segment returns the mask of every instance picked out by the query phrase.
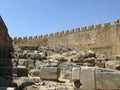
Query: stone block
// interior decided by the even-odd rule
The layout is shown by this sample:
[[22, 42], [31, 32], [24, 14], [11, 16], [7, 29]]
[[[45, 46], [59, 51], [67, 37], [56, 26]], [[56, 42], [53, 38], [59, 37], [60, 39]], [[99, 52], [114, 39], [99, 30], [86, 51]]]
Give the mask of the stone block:
[[108, 69], [106, 69], [102, 68], [104, 69], [100, 68], [102, 69], [97, 69], [96, 72], [96, 89], [105, 90], [118, 90], [120, 87], [120, 71]]
[[28, 64], [28, 60], [26, 59], [19, 59], [19, 60], [18, 64], [24, 66], [26, 66], [27, 68]]
[[28, 82], [33, 82], [35, 81], [31, 78], [27, 77], [21, 77], [20, 80], [20, 84]]
[[57, 80], [59, 76], [58, 72], [58, 68], [56, 67], [44, 67], [40, 69], [40, 77], [41, 79], [50, 80]]
[[73, 67], [72, 72], [72, 80], [80, 80], [80, 67]]
[[96, 90], [95, 76], [95, 68], [91, 67], [83, 67], [85, 66], [81, 67], [80, 77], [80, 81], [82, 84], [82, 89], [85, 90]]

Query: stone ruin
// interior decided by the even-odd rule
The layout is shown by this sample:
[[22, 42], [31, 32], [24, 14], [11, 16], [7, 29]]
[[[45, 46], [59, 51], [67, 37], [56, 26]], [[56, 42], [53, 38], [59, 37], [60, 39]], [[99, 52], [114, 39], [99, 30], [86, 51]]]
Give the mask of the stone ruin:
[[[13, 46], [12, 43], [11, 39], [8, 34], [9, 33], [4, 33], [4, 32], [6, 28], [4, 23], [1, 17], [0, 18], [0, 40], [5, 43], [0, 43], [0, 47], [1, 49], [4, 45], [5, 51], [4, 50], [4, 49], [0, 50], [1, 51], [0, 58], [0, 90], [119, 90], [120, 88], [120, 55], [118, 54], [114, 55], [110, 55], [103, 53], [98, 52], [94, 50], [88, 49], [90, 50], [85, 50], [78, 48], [71, 47], [64, 45], [53, 45], [49, 47], [45, 46], [33, 45], [25, 45], [19, 44], [21, 45], [15, 44], [14, 40], [13, 42]], [[2, 36], [6, 35], [6, 37]], [[2, 20], [2, 25], [1, 23]]]

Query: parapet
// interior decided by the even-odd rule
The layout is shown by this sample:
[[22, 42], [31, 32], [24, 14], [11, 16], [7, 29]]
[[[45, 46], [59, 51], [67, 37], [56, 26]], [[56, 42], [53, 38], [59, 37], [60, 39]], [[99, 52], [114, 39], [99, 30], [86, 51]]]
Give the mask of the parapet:
[[88, 30], [93, 30], [94, 29], [94, 25], [89, 25], [88, 28]]
[[120, 24], [120, 19], [118, 19], [114, 21], [114, 24]]
[[65, 34], [69, 34], [69, 30], [67, 30], [66, 29]]
[[45, 33], [44, 38], [48, 38], [48, 34], [46, 34]]
[[61, 31], [60, 34], [60, 36], [64, 35], [64, 31]]
[[83, 27], [81, 27], [81, 31], [86, 31], [87, 29], [87, 27], [85, 26]]
[[99, 22], [98, 25], [97, 23], [95, 29], [99, 29], [103, 27], [102, 26]]
[[57, 32], [53, 35], [56, 37], [59, 36], [59, 32]]
[[52, 33], [48, 35], [50, 36], [48, 37], [53, 37], [53, 33]]
[[[64, 31], [54, 33], [48, 34], [50, 35], [47, 34], [43, 36], [42, 35], [38, 36], [34, 36], [34, 37], [31, 36], [27, 38], [28, 37], [23, 37], [23, 39], [20, 37], [17, 38], [16, 36], [14, 39], [15, 41], [20, 40], [27, 40], [40, 39], [49, 38], [60, 37], [70, 34], [77, 33], [88, 32], [86, 31], [97, 30], [95, 31], [100, 30], [107, 29], [107, 28], [109, 29], [114, 26], [109, 23], [111, 22], [105, 22], [103, 27], [102, 24], [99, 23], [94, 26], [95, 25], [90, 25], [87, 27], [85, 26], [80, 28], [72, 29]], [[117, 25], [115, 26], [120, 27], [120, 19], [114, 21], [114, 25]]]
[[28, 38], [29, 40], [32, 39], [32, 36], [29, 36]]
[[27, 40], [27, 37], [23, 37], [23, 40]]
[[76, 28], [76, 32], [80, 32], [80, 28]]
[[34, 39], [37, 39], [37, 36], [34, 36]]
[[15, 36], [13, 40], [16, 41], [17, 40], [17, 36], [16, 38]]
[[18, 37], [18, 40], [22, 40], [22, 37]]
[[111, 26], [110, 22], [106, 22], [105, 24], [104, 22], [104, 28], [109, 28]]
[[74, 33], [74, 29], [71, 29], [69, 33]]

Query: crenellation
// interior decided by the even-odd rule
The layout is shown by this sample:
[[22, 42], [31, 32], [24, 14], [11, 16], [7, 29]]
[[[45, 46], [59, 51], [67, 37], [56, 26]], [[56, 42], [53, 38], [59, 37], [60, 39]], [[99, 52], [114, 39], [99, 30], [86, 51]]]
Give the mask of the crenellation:
[[120, 24], [120, 19], [118, 19], [114, 21], [115, 26], [116, 24]]
[[42, 37], [47, 38], [48, 38], [48, 34], [46, 34]]
[[64, 35], [64, 31], [61, 31], [60, 34], [60, 36]]
[[[43, 36], [42, 35], [37, 37], [38, 36], [32, 37], [34, 38], [30, 37], [32, 38], [29, 37], [29, 42], [34, 45], [35, 45], [35, 41], [33, 40], [39, 39], [40, 43], [39, 45], [44, 45], [48, 46], [47, 45], [51, 46], [55, 43], [61, 45], [66, 45], [72, 47], [76, 47], [81, 48], [81, 47], [86, 50], [87, 49], [98, 47], [104, 47], [104, 46], [109, 44], [111, 45], [114, 41], [114, 39], [119, 39], [118, 42], [119, 40], [120, 42], [120, 38], [119, 38], [120, 36], [119, 32], [120, 28], [120, 19], [119, 19], [115, 21], [113, 25], [109, 24], [111, 23], [109, 22], [104, 23], [104, 26], [101, 26], [103, 25], [99, 23], [94, 26], [95, 25], [89, 25], [87, 28], [86, 26], [79, 28], [63, 31], [49, 34], [49, 35], [47, 34]], [[109, 52], [107, 52], [108, 49], [101, 50], [103, 49], [99, 48], [98, 49], [94, 49], [103, 53], [108, 53], [110, 54], [112, 50], [115, 51], [116, 50], [113, 50], [115, 48], [110, 48]], [[19, 41], [23, 39], [18, 38], [20, 39], [14, 39], [17, 40], [18, 44], [20, 43], [18, 42], [22, 42], [20, 44], [22, 45], [26, 42]], [[114, 46], [118, 49], [117, 52], [113, 52], [116, 53], [120, 51], [119, 47], [119, 43], [118, 45], [116, 44], [117, 46]], [[108, 29], [107, 31], [105, 30]], [[115, 43], [117, 43], [116, 41]], [[27, 43], [26, 45], [28, 45]], [[38, 45], [37, 43], [36, 45]]]
[[111, 26], [110, 22], [105, 22], [104, 24], [104, 28], [107, 28]]
[[86, 25], [85, 27], [84, 25], [82, 28], [81, 26], [81, 31], [86, 31], [87, 29]]
[[27, 40], [27, 36], [22, 38], [24, 39], [22, 40]]
[[22, 40], [22, 37], [18, 37], [18, 40]]
[[89, 25], [88, 28], [88, 30], [93, 30], [94, 29], [94, 25]]
[[80, 32], [80, 28], [76, 28], [76, 31], [77, 33]]
[[69, 30], [67, 30], [66, 29], [65, 34], [69, 34]]
[[55, 35], [53, 36], [58, 37], [59, 36], [59, 32], [57, 32], [53, 34]]
[[32, 38], [32, 36], [29, 36], [28, 39], [31, 40]]
[[16, 41], [17, 41], [17, 37], [14, 37], [13, 40]]
[[102, 27], [103, 26], [99, 23], [95, 25], [97, 26], [94, 28], [98, 29], [101, 29]]
[[69, 33], [74, 33], [74, 29], [71, 29]]
[[48, 37], [53, 37], [53, 33], [52, 33], [48, 35], [50, 36]]
[[37, 39], [37, 36], [34, 36], [33, 39]]
[[44, 36], [40, 35], [36, 38], [38, 39], [42, 39], [43, 37]]

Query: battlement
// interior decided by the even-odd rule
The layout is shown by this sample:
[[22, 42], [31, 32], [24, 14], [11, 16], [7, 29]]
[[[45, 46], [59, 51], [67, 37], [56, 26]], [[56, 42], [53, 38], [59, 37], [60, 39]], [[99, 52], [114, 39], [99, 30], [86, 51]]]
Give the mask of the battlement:
[[[75, 48], [81, 48], [86, 50], [91, 49], [92, 49], [98, 52], [105, 54], [111, 55], [116, 54], [120, 54], [120, 47], [119, 49], [120, 43], [120, 19], [117, 20], [116, 19], [112, 25], [110, 22], [106, 22], [103, 24], [97, 23], [96, 25], [92, 25], [84, 26], [80, 28], [79, 27], [74, 29], [66, 30], [59, 32], [37, 36], [21, 37], [16, 37], [12, 40], [18, 45], [31, 45], [36, 46], [34, 45], [44, 46], [61, 45], [69, 46]], [[112, 48], [115, 47], [117, 48]]]
[[37, 36], [32, 36], [26, 37], [28, 36], [22, 37], [17, 37], [19, 38], [15, 37], [13, 40], [15, 41], [20, 40], [18, 41], [23, 40], [29, 40], [38, 39], [42, 38], [40, 39], [46, 38], [57, 37], [61, 37], [65, 35], [76, 33], [81, 32], [85, 32], [93, 30], [97, 30], [105, 28], [107, 29], [108, 27], [108, 29], [117, 24], [120, 24], [120, 19], [116, 20], [115, 20], [113, 25], [112, 26], [110, 22], [105, 22], [103, 27], [102, 24], [99, 23], [95, 25], [89, 25], [88, 27], [84, 26], [80, 28], [72, 29], [59, 32], [49, 34], [48, 36], [48, 34], [41, 36], [43, 35]]

